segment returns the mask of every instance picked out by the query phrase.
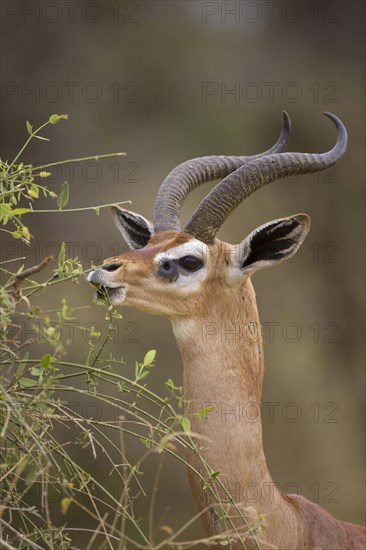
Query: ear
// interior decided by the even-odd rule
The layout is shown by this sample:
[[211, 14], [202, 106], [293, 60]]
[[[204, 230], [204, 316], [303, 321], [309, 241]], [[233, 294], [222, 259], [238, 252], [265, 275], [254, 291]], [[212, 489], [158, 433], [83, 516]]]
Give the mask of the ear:
[[128, 246], [132, 249], [136, 249], [143, 248], [148, 242], [154, 233], [153, 224], [142, 216], [133, 212], [125, 210], [115, 205], [111, 207], [112, 214], [117, 227], [121, 233]]
[[288, 259], [296, 253], [304, 240], [310, 228], [310, 218], [305, 214], [298, 214], [291, 217], [275, 220], [256, 228], [240, 245], [241, 255], [240, 260], [242, 272], [249, 275], [258, 269], [274, 265]]

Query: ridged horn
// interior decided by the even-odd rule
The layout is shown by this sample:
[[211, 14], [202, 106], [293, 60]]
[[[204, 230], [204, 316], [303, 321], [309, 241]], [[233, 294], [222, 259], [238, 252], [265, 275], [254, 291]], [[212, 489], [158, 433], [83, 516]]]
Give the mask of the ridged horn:
[[291, 122], [288, 114], [283, 110], [283, 122], [280, 135], [276, 143], [268, 150], [262, 153], [252, 156], [208, 156], [192, 159], [184, 162], [172, 170], [164, 180], [161, 185], [156, 198], [154, 212], [154, 229], [155, 233], [169, 230], [180, 230], [180, 209], [185, 199], [195, 188], [204, 183], [219, 178], [224, 178], [244, 164], [264, 156], [285, 150], [290, 138], [291, 130]]
[[341, 120], [332, 113], [323, 113], [335, 123], [338, 133], [337, 142], [333, 149], [328, 152], [321, 154], [295, 153], [285, 153], [273, 154], [256, 159], [240, 167], [221, 181], [202, 201], [183, 230], [206, 244], [212, 243], [219, 229], [231, 213], [240, 203], [257, 190], [272, 182], [291, 175], [311, 173], [324, 170], [333, 165], [342, 157], [346, 150], [347, 142], [347, 131]]

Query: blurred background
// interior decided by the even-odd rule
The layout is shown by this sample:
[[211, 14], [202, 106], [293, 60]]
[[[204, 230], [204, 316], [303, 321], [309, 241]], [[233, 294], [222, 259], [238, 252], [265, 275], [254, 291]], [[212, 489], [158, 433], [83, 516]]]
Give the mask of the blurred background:
[[[25, 120], [37, 126], [54, 113], [69, 113], [69, 119], [47, 129], [50, 142], [36, 142], [23, 154], [23, 160], [34, 164], [118, 151], [126, 152], [126, 157], [71, 165], [53, 171], [49, 185], [58, 193], [64, 180], [70, 183], [69, 209], [132, 200], [131, 208], [152, 220], [154, 199], [161, 181], [174, 166], [189, 158], [212, 154], [255, 154], [272, 146], [280, 132], [283, 108], [290, 114], [294, 128], [290, 151], [323, 152], [334, 146], [336, 130], [322, 112], [329, 111], [341, 117], [350, 134], [347, 154], [337, 167], [322, 173], [274, 183], [250, 198], [229, 218], [218, 237], [234, 244], [259, 225], [276, 218], [302, 212], [309, 213], [313, 226], [296, 259], [253, 276], [263, 330], [266, 369], [263, 400], [264, 445], [270, 472], [282, 490], [301, 493], [343, 520], [362, 523], [365, 515], [364, 468], [364, 153], [365, 149], [364, 4], [358, 1], [314, 2], [163, 1], [25, 2], [7, 1], [2, 3], [2, 45], [1, 158], [11, 160], [26, 139]], [[31, 247], [2, 242], [2, 259], [25, 256], [27, 267], [58, 250], [63, 240], [70, 254], [79, 256], [85, 268], [125, 249], [107, 208], [97, 218], [94, 212], [32, 215], [24, 219], [35, 239]], [[150, 385], [162, 395], [168, 376], [181, 386], [183, 368], [168, 319], [123, 309], [116, 340], [110, 348], [124, 359], [126, 372], [152, 348], [157, 348], [157, 363]], [[168, 458], [159, 492], [159, 511], [165, 511], [164, 521], [176, 527], [193, 514], [194, 507], [183, 466]], [[82, 324], [93, 323], [105, 330], [104, 310], [93, 303], [93, 290], [84, 283], [53, 288], [38, 298], [42, 307], [59, 307], [62, 293], [71, 307], [91, 305], [77, 316]], [[79, 334], [71, 340], [68, 361], [83, 361], [87, 348], [86, 340]], [[210, 188], [210, 183], [193, 192], [182, 209], [183, 223]], [[53, 201], [40, 200], [38, 208], [55, 208]], [[148, 469], [144, 480], [150, 484]], [[197, 524], [194, 535], [202, 533]]]

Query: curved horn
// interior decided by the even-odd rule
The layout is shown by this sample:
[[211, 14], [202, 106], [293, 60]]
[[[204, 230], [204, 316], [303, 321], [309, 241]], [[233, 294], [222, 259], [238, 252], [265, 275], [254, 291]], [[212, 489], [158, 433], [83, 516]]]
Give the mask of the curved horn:
[[283, 123], [280, 136], [275, 144], [268, 150], [260, 154], [252, 156], [211, 156], [201, 157], [186, 161], [179, 165], [170, 172], [161, 185], [156, 198], [154, 212], [154, 228], [155, 232], [159, 232], [169, 230], [180, 230], [180, 209], [188, 194], [201, 184], [218, 178], [222, 179], [245, 163], [267, 155], [285, 150], [290, 138], [291, 130], [291, 122], [287, 113], [283, 110]]
[[252, 161], [240, 167], [221, 181], [202, 201], [187, 224], [184, 230], [203, 242], [207, 244], [212, 243], [218, 231], [231, 212], [244, 200], [254, 192], [269, 183], [291, 175], [310, 173], [326, 169], [336, 163], [346, 151], [347, 141], [347, 131], [339, 118], [330, 113], [323, 113], [335, 123], [338, 132], [337, 143], [331, 151], [321, 154], [293, 153], [282, 153], [269, 155]]

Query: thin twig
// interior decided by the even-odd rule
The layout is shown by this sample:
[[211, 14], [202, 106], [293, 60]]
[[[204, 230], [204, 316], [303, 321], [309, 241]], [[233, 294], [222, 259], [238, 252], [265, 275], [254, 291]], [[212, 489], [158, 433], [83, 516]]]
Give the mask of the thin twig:
[[159, 460], [155, 476], [152, 490], [150, 503], [148, 516], [149, 520], [148, 519], [149, 529], [149, 539], [152, 546], [154, 546], [154, 518], [155, 506], [158, 489], [160, 479], [164, 462], [165, 454], [162, 454]]
[[93, 211], [98, 212], [100, 208], [105, 208], [110, 207], [115, 205], [128, 204], [132, 204], [130, 200], [126, 201], [118, 202], [115, 202], [96, 206], [82, 207], [79, 208], [61, 209], [37, 210], [31, 209], [25, 214], [36, 213], [36, 214], [43, 213], [58, 213], [88, 211], [92, 210]]
[[5, 288], [13, 287], [12, 295], [17, 299], [19, 299], [21, 295], [21, 287], [25, 279], [32, 275], [38, 273], [46, 267], [49, 263], [53, 261], [54, 257], [51, 255], [43, 259], [40, 263], [36, 265], [26, 269], [16, 275], [14, 281], [9, 283]]
[[2, 539], [0, 539], [0, 547], [5, 549], [6, 550], [16, 550], [16, 548], [8, 543]]
[[[108, 516], [108, 513], [105, 513], [103, 517], [101, 522], [99, 522], [99, 524], [97, 528], [95, 529], [94, 533], [89, 541], [88, 545], [86, 548], [86, 550], [92, 550], [93, 546], [92, 546], [96, 538], [99, 534], [104, 534], [100, 532], [103, 525], [104, 527], [104, 523]], [[112, 534], [107, 535], [112, 538], [114, 538]]]
[[15, 529], [5, 521], [4, 520], [0, 518], [0, 522], [4, 527], [4, 528], [8, 529], [15, 535], [16, 535], [19, 540], [24, 541], [27, 543], [28, 547], [37, 550], [43, 550], [42, 547], [35, 543], [31, 541], [24, 535]]

